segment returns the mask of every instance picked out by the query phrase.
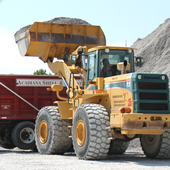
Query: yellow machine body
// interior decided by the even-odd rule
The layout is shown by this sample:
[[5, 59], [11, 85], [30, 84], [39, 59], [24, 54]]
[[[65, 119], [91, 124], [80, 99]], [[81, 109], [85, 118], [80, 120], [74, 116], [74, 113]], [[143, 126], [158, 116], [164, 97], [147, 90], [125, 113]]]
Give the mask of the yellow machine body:
[[[118, 63], [117, 67], [121, 74], [108, 77], [96, 77], [92, 80], [87, 82], [86, 79], [87, 75], [84, 67], [82, 67], [82, 60], [79, 53], [78, 47], [86, 46], [86, 53], [90, 53], [94, 51], [105, 49], [127, 51], [136, 49], [129, 47], [107, 47], [105, 37], [103, 32], [99, 26], [79, 25], [64, 24], [42, 23], [35, 22], [31, 27], [31, 28], [24, 33], [16, 35], [15, 38], [20, 50], [21, 55], [26, 56], [37, 56], [45, 62], [48, 62], [49, 67], [54, 73], [58, 73], [60, 77], [65, 79], [69, 84], [69, 88], [67, 92], [69, 96], [69, 100], [61, 101], [56, 102], [59, 107], [60, 115], [62, 119], [73, 119], [77, 107], [83, 104], [90, 104], [94, 103], [104, 105], [110, 116], [110, 128], [115, 138], [124, 139], [125, 135], [133, 139], [135, 135], [162, 134], [165, 130], [170, 128], [170, 114], [146, 113], [137, 113], [133, 110], [137, 105], [131, 90], [128, 90], [133, 82], [132, 78], [134, 73], [125, 73], [132, 67], [128, 62], [126, 66], [123, 62]], [[80, 87], [72, 74], [77, 74], [82, 73], [86, 86]], [[69, 54], [69, 60], [64, 62], [60, 60], [53, 63], [53, 58], [62, 59], [65, 54]], [[71, 64], [71, 54], [75, 55], [79, 62]], [[58, 86], [50, 88], [54, 91], [57, 91], [57, 95], [59, 96], [59, 92], [62, 88]]]

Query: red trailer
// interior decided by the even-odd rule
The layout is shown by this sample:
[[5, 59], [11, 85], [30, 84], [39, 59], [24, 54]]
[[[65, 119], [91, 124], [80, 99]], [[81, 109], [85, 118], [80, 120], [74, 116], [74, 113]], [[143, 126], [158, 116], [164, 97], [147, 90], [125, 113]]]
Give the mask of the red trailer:
[[[5, 148], [12, 149], [10, 148], [18, 147], [22, 149], [35, 149], [34, 132], [34, 126], [35, 120], [39, 110], [40, 109], [45, 106], [56, 105], [52, 102], [59, 100], [56, 96], [55, 92], [45, 90], [53, 84], [63, 84], [63, 80], [55, 76], [39, 76], [17, 75], [0, 75], [0, 145]], [[67, 97], [66, 92], [66, 87], [59, 93], [63, 97]]]

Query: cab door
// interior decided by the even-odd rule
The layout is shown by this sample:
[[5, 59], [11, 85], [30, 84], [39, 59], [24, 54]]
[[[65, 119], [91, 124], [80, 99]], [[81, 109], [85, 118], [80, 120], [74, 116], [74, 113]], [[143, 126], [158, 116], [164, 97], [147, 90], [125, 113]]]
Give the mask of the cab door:
[[92, 81], [93, 79], [97, 77], [97, 68], [96, 53], [94, 52], [92, 52], [88, 54], [87, 70], [87, 72], [86, 76], [87, 74], [86, 79], [86, 89], [88, 85], [88, 81]]

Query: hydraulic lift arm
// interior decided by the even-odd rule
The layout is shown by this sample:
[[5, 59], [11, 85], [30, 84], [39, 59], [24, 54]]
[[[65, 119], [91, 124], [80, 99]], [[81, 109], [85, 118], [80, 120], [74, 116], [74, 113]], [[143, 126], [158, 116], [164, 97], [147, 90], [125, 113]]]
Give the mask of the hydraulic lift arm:
[[69, 97], [72, 98], [73, 96], [73, 87], [75, 91], [80, 95], [82, 94], [82, 91], [79, 85], [75, 79], [71, 76], [71, 72], [76, 73], [81, 73], [82, 69], [81, 69], [78, 67], [74, 66], [70, 66], [70, 67], [65, 64], [62, 60], [59, 60], [53, 63], [50, 62], [50, 60], [48, 60], [48, 65], [52, 72], [57, 73], [60, 78], [61, 78], [65, 77], [64, 78], [69, 85], [70, 86], [69, 88], [70, 92], [71, 92]]

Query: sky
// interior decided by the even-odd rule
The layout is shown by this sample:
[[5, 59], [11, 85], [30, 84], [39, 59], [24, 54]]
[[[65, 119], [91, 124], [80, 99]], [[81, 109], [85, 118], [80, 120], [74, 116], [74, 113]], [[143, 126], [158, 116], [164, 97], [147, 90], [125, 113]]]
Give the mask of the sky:
[[144, 38], [153, 31], [168, 18], [170, 18], [170, 0], [88, 0], [84, 1], [76, 0], [31, 0], [27, 1], [21, 0], [0, 0], [0, 74], [33, 74], [34, 71], [41, 69], [45, 69], [48, 73], [52, 73], [49, 68], [47, 64], [42, 62], [38, 57], [22, 57], [19, 52], [17, 44], [15, 42], [14, 35], [16, 31], [25, 26], [31, 24], [35, 22], [43, 22], [58, 17], [67, 17], [83, 19], [91, 24], [100, 26], [105, 34], [106, 40], [107, 45], [116, 46], [125, 46], [125, 42], [129, 47], [139, 38]]

